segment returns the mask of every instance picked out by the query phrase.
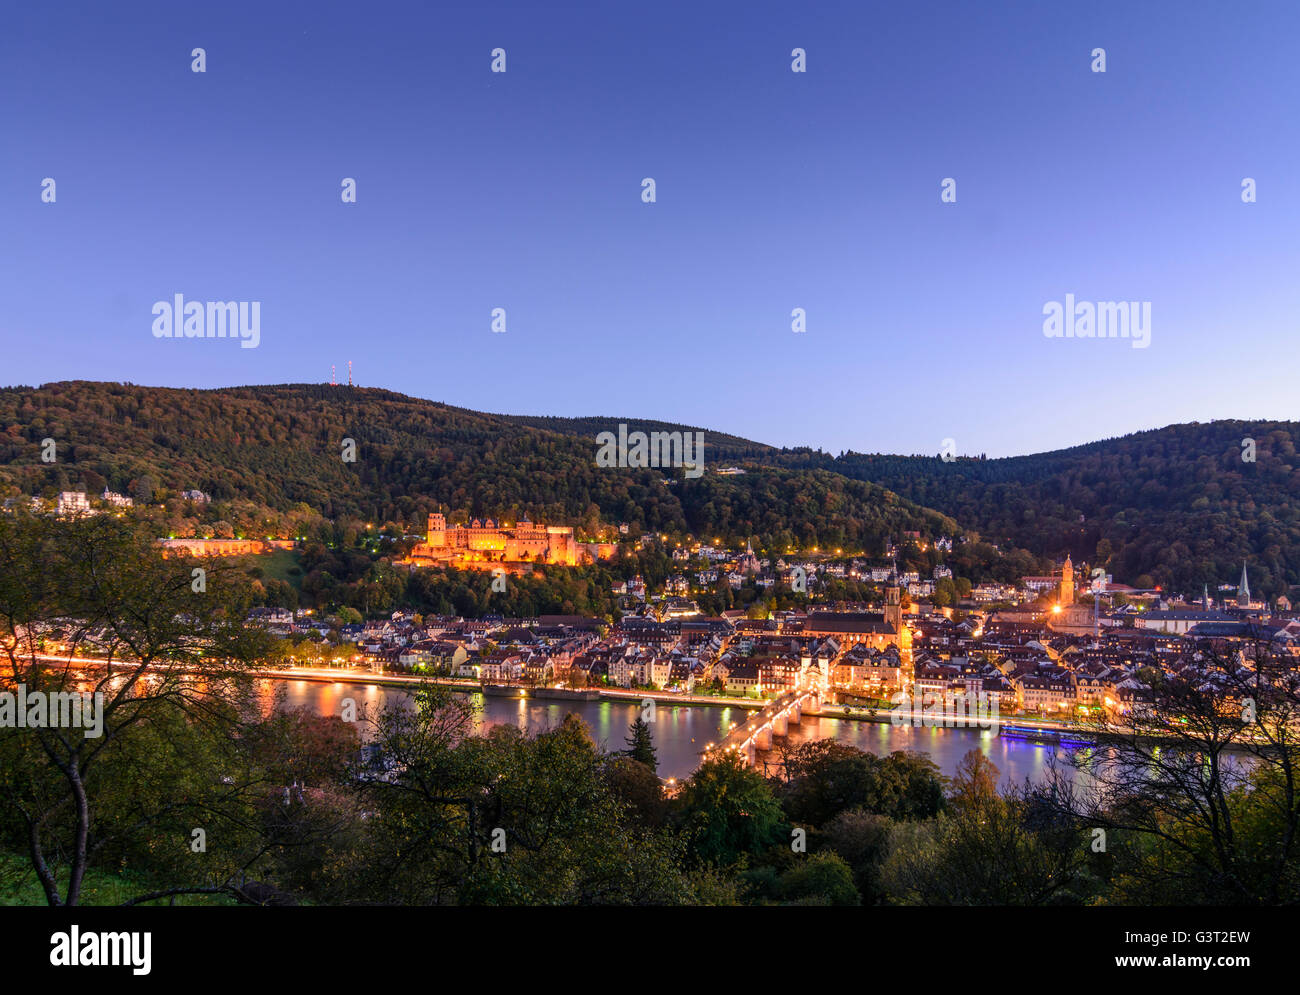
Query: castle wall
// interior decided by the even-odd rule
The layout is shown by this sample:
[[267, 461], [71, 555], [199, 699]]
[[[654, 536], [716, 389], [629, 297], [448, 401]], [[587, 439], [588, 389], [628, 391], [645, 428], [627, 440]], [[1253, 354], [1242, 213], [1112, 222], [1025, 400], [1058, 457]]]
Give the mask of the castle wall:
[[270, 552], [275, 549], [293, 549], [295, 540], [289, 539], [285, 540], [275, 539], [266, 540], [181, 538], [159, 540], [165, 555], [175, 554], [199, 557], [212, 557], [256, 555]]
[[409, 562], [459, 562], [470, 564], [485, 562], [525, 562], [574, 566], [610, 557], [617, 548], [615, 544], [585, 544], [577, 542], [573, 528], [564, 526], [548, 526], [527, 522], [508, 528], [489, 524], [446, 526], [444, 515], [430, 514], [426, 541], [413, 549]]

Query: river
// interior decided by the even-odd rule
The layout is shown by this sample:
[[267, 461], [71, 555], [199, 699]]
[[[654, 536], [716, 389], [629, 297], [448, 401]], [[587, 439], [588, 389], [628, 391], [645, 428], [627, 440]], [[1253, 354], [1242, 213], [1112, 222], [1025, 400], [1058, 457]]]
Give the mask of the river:
[[[828, 737], [882, 756], [901, 749], [928, 754], [945, 775], [952, 775], [963, 757], [972, 749], [979, 749], [997, 766], [1002, 781], [1038, 780], [1045, 772], [1054, 748], [1020, 740], [1004, 739], [987, 730], [897, 727], [887, 723], [851, 720], [826, 716], [806, 716], [801, 724], [790, 726], [789, 744]], [[557, 726], [569, 712], [578, 715], [589, 728], [595, 741], [607, 750], [623, 749], [629, 727], [641, 710], [639, 703], [608, 700], [589, 702], [505, 698], [472, 694], [476, 722], [479, 731], [498, 725], [513, 725], [530, 734]], [[683, 779], [694, 771], [706, 746], [719, 740], [732, 722], [742, 722], [748, 711], [738, 708], [658, 704], [652, 730], [661, 776]], [[412, 699], [406, 690], [344, 681], [261, 681], [264, 699], [269, 702], [278, 687], [288, 707], [308, 706], [320, 714], [339, 715], [345, 697], [372, 711], [392, 702], [408, 708]], [[774, 754], [759, 759], [776, 760]]]

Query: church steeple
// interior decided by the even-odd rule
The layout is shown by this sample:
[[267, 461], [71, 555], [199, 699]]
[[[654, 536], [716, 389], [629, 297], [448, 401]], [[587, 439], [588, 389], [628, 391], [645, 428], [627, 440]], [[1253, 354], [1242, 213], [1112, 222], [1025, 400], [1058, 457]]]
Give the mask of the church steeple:
[[1251, 601], [1246, 565], [1243, 561], [1243, 570], [1240, 583], [1238, 589], [1238, 595], [1237, 599], [1238, 607], [1245, 608], [1249, 608]]
[[902, 634], [902, 628], [901, 589], [898, 582], [896, 573], [890, 580], [886, 589], [886, 596], [884, 614], [884, 620], [887, 626], [892, 626], [896, 633]]
[[1062, 574], [1059, 602], [1064, 608], [1074, 604], [1074, 577], [1072, 560], [1068, 553], [1061, 572]]

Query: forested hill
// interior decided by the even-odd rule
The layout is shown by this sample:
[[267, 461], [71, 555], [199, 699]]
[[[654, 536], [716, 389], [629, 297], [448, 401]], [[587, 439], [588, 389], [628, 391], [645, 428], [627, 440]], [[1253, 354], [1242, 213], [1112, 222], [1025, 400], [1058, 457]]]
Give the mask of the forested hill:
[[502, 415], [498, 417], [513, 424], [592, 439], [605, 430], [617, 433], [619, 424], [627, 425], [627, 432], [703, 432], [708, 450], [708, 461], [713, 469], [735, 462], [753, 459], [767, 464], [778, 465], [782, 463], [780, 455], [783, 451], [762, 443], [697, 426], [689, 426], [653, 420], [621, 417], [595, 417], [567, 418], [552, 416]]
[[[219, 501], [245, 500], [282, 512], [302, 503], [328, 516], [403, 521], [422, 532], [424, 514], [443, 509], [455, 519], [469, 516], [522, 517], [594, 527], [599, 521], [734, 539], [752, 535], [773, 549], [792, 544], [876, 551], [908, 529], [929, 535], [957, 533], [958, 524], [873, 485], [824, 470], [773, 468], [736, 476], [719, 476], [706, 431], [706, 474], [692, 481], [675, 470], [597, 468], [595, 436], [560, 433], [513, 420], [375, 389], [306, 385], [259, 386], [200, 391], [87, 381], [0, 389], [0, 489], [7, 495], [52, 493], [84, 484], [93, 495], [108, 488], [133, 496], [143, 491], [163, 498], [196, 487]], [[41, 442], [48, 437], [57, 443], [57, 463], [41, 462]], [[357, 441], [356, 462], [343, 462], [344, 439]], [[616, 420], [598, 430], [618, 430]]]
[[[642, 528], [728, 537], [757, 536], [763, 544], [876, 549], [908, 529], [931, 535], [975, 530], [988, 540], [1029, 550], [1039, 557], [1103, 562], [1119, 581], [1188, 590], [1235, 582], [1247, 560], [1255, 592], [1278, 595], [1300, 584], [1300, 477], [1295, 449], [1300, 423], [1227, 421], [1178, 425], [1054, 452], [997, 460], [824, 453], [810, 449], [782, 449], [708, 430], [628, 418], [553, 418], [485, 414], [377, 389], [303, 385], [260, 386], [201, 391], [86, 382], [0, 389], [0, 488], [5, 495], [49, 493], [79, 486], [134, 494], [143, 483], [165, 495], [196, 487], [219, 500], [243, 499], [283, 512], [302, 503], [328, 516], [402, 521], [422, 530], [421, 517], [432, 509], [464, 516], [519, 517], [580, 524], [625, 522]], [[595, 435], [623, 423], [632, 431], [704, 431], [708, 472], [693, 481], [674, 471], [597, 468]], [[58, 463], [41, 463], [40, 442], [49, 437], [58, 443]], [[346, 437], [357, 441], [357, 463], [343, 463], [340, 446]], [[734, 462], [748, 468], [742, 476], [719, 476], [713, 471]], [[1243, 461], [1243, 439], [1255, 440], [1255, 462]]]
[[[777, 449], [729, 436], [728, 459], [793, 469], [818, 468], [876, 483], [922, 506], [939, 510], [991, 541], [1024, 548], [1041, 557], [1062, 558], [1067, 552], [1092, 564], [1101, 563], [1121, 581], [1199, 592], [1203, 584], [1235, 583], [1247, 561], [1255, 593], [1296, 595], [1300, 579], [1300, 463], [1295, 452], [1300, 423], [1227, 421], [1176, 425], [1036, 455], [1001, 459], [959, 459], [947, 464], [939, 458], [845, 453], [837, 456], [808, 449]], [[560, 431], [586, 425], [583, 419], [546, 419]], [[1245, 439], [1255, 440], [1254, 462], [1243, 461]], [[654, 423], [661, 431], [679, 427]]]
[[[1278, 595], [1300, 584], [1300, 460], [1295, 449], [1300, 427], [1296, 422], [1225, 421], [1176, 425], [1054, 452], [999, 460], [913, 458], [849, 453], [825, 464], [853, 478], [873, 481], [919, 503], [941, 510], [993, 541], [1007, 541], [1041, 555], [1064, 555], [1104, 563], [1116, 577], [1133, 584], [1145, 576], [1157, 584], [1189, 591], [1238, 581], [1244, 561], [1249, 563], [1253, 592]], [[1242, 459], [1250, 454], [1243, 440], [1254, 439], [1254, 463]]]

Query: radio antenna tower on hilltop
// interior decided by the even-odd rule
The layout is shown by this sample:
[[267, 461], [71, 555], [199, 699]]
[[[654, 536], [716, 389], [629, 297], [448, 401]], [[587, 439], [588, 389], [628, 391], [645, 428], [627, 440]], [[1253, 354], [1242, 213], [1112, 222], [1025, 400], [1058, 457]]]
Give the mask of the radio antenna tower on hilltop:
[[331, 375], [330, 386], [337, 386], [336, 373], [336, 368], [333, 363], [331, 366]]
[[353, 386], [352, 369], [352, 361], [348, 360], [348, 383], [349, 387]]

